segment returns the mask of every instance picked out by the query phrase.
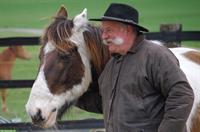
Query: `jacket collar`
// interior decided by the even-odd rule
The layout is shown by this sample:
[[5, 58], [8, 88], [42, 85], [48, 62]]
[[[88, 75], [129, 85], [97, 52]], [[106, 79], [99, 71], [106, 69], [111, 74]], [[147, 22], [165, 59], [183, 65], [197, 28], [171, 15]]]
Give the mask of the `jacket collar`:
[[143, 43], [141, 42], [143, 42], [145, 38], [143, 34], [138, 36], [137, 37], [135, 42], [128, 52], [129, 53], [136, 53], [137, 51], [137, 49], [138, 51]]

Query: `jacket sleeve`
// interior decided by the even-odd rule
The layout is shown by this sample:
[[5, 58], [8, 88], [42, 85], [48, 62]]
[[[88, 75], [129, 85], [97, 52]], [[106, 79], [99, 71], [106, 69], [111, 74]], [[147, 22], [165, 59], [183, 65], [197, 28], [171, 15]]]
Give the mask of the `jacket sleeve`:
[[155, 82], [155, 86], [162, 94], [165, 98], [164, 118], [163, 119], [159, 127], [158, 132], [182, 132], [185, 128], [187, 119], [190, 113], [193, 104], [194, 96], [193, 91], [187, 80], [185, 75], [182, 71], [179, 66], [178, 61], [174, 55], [168, 50], [162, 50], [158, 51], [155, 58], [153, 69], [154, 73], [153, 74]]

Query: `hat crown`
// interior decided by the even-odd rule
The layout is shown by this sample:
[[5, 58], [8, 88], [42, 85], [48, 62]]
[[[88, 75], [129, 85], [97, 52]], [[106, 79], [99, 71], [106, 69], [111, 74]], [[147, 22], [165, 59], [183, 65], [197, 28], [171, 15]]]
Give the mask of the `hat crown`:
[[135, 8], [125, 4], [117, 3], [112, 3], [108, 8], [104, 14], [105, 15], [100, 18], [92, 18], [88, 20], [95, 21], [117, 21], [122, 23], [129, 24], [135, 27], [137, 27], [137, 30], [144, 32], [148, 32], [148, 29], [139, 25], [138, 22], [139, 24], [139, 14], [137, 10]]
[[108, 8], [104, 14], [104, 17], [111, 17], [120, 19], [124, 19], [126, 21], [132, 21], [136, 23], [138, 23], [138, 11], [134, 8], [128, 5], [124, 4], [112, 3]]

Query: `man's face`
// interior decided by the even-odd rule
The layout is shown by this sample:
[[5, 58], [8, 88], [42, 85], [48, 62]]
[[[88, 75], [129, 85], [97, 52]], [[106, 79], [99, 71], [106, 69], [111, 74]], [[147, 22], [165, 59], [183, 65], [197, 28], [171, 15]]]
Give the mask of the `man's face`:
[[102, 35], [102, 37], [104, 44], [108, 45], [109, 50], [111, 54], [116, 53], [122, 54], [120, 53], [123, 52], [123, 48], [126, 43], [127, 31], [127, 25], [124, 24], [119, 22], [113, 21], [103, 21], [102, 23], [102, 27], [101, 27], [103, 32]]

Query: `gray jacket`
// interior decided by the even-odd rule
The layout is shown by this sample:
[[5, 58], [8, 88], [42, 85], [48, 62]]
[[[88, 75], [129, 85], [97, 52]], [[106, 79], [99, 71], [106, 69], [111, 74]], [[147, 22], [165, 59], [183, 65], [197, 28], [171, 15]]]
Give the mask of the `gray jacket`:
[[[99, 91], [100, 95], [96, 94], [92, 94], [95, 99], [95, 103], [102, 103], [102, 108], [104, 116], [105, 127], [107, 132], [158, 132], [182, 132], [186, 131], [185, 124], [190, 112], [193, 102], [193, 92], [183, 72], [179, 67], [178, 61], [174, 55], [165, 47], [153, 44], [149, 41], [145, 40], [143, 36], [139, 36], [135, 44], [126, 55], [113, 57], [109, 61], [106, 66], [99, 79]], [[97, 111], [99, 110], [94, 110], [97, 105], [100, 112], [100, 104], [93, 105], [91, 102], [83, 104], [91, 106], [91, 110], [89, 107], [85, 108], [90, 111]]]

